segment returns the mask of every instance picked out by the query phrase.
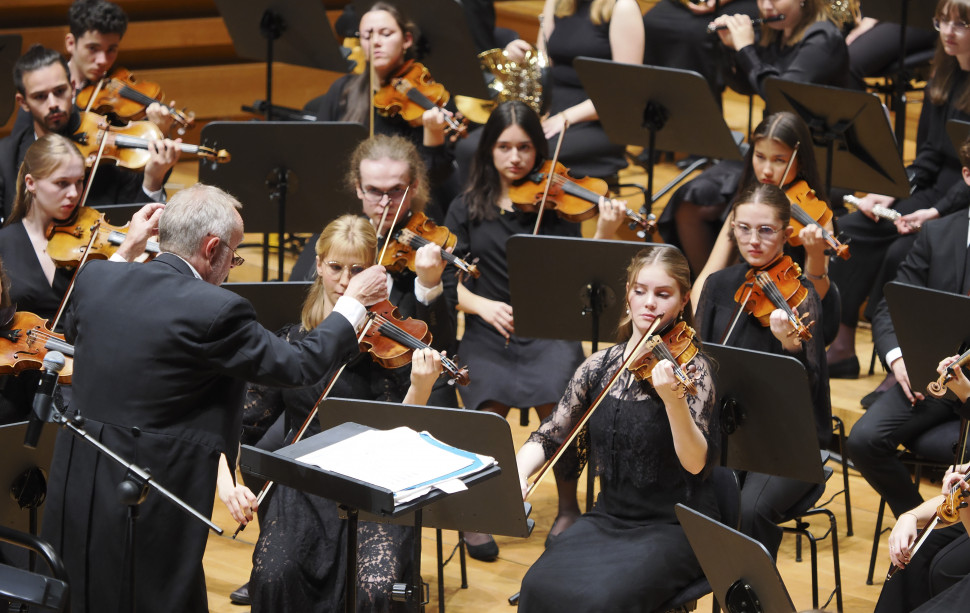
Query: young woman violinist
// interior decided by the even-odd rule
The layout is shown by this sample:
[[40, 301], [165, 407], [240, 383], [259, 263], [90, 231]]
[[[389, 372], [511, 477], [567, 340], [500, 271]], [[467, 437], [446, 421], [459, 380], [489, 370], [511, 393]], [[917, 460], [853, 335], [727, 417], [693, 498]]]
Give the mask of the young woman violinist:
[[[249, 589], [253, 611], [340, 611], [344, 597], [346, 522], [339, 519], [335, 502], [279, 485], [261, 508], [260, 535], [253, 556], [253, 567]], [[303, 306], [301, 322], [284, 328], [279, 335], [291, 342], [298, 341], [329, 315], [353, 276], [373, 264], [377, 248], [377, 236], [366, 218], [346, 214], [327, 225], [316, 244], [318, 275]], [[430, 349], [415, 350], [410, 366], [391, 370], [379, 366], [367, 353], [351, 361], [337, 379], [329, 396], [424, 405], [441, 370], [440, 356]], [[413, 527], [361, 522], [359, 526], [358, 611], [391, 611], [391, 585], [409, 572]], [[266, 434], [267, 440], [258, 446], [276, 450], [290, 440], [290, 435], [303, 423], [331, 379], [327, 378], [308, 388], [284, 389], [254, 385], [248, 390], [245, 413], [279, 416], [278, 421]], [[220, 466], [219, 493], [235, 519], [245, 522], [252, 519], [256, 499], [245, 486], [236, 486], [224, 459]], [[308, 435], [318, 432], [316, 421], [312, 422]]]
[[[823, 343], [820, 332], [821, 304], [814, 287], [809, 281], [792, 272], [794, 287], [782, 290], [787, 294], [802, 288], [806, 290], [804, 299], [792, 309], [796, 317], [806, 315], [803, 322], [816, 322], [810, 338], [804, 339], [795, 334], [786, 312], [781, 308], [771, 309], [770, 326], [766, 327], [750, 314], [743, 312], [738, 315], [739, 306], [735, 299], [736, 294], [748, 280], [748, 272], [780, 271], [794, 265], [784, 254], [784, 247], [793, 230], [789, 225], [790, 205], [786, 194], [777, 186], [769, 184], [753, 184], [739, 195], [733, 207], [730, 223], [732, 234], [743, 262], [709, 275], [695, 312], [700, 334], [704, 341], [798, 358], [808, 372], [818, 438], [821, 446], [827, 445], [831, 432], [831, 410], [828, 375]], [[776, 555], [783, 530], [776, 525], [786, 511], [813, 488], [814, 484], [748, 472], [742, 486], [741, 530], [763, 543], [772, 555]]]
[[[526, 338], [516, 335], [509, 290], [505, 243], [511, 235], [534, 232], [536, 213], [523, 213], [515, 208], [509, 195], [510, 187], [538, 168], [547, 157], [547, 144], [539, 117], [526, 103], [512, 101], [498, 105], [481, 131], [482, 136], [471, 167], [471, 177], [464, 192], [449, 208], [446, 225], [457, 237], [456, 253], [472, 252], [479, 260], [480, 278], [463, 280], [457, 287], [458, 306], [465, 314], [465, 328], [459, 349], [473, 375], [470, 384], [459, 390], [465, 408], [490, 411], [506, 416], [510, 407], [535, 408], [543, 419], [550, 414], [570, 375], [584, 357], [579, 342]], [[575, 479], [556, 478], [560, 489], [559, 514], [550, 535], [557, 535], [579, 515]], [[612, 237], [622, 218], [622, 202], [602, 200], [596, 237]], [[580, 226], [548, 212], [543, 215], [539, 233], [546, 235], [580, 237]], [[466, 532], [472, 556], [493, 560], [499, 550], [490, 537]]]
[[592, 466], [600, 476], [601, 490], [595, 508], [583, 515], [544, 552], [523, 578], [519, 611], [599, 611], [652, 612], [702, 573], [673, 511], [678, 501], [713, 517], [719, 517], [713, 488], [705, 476], [717, 460], [720, 437], [710, 363], [701, 352], [691, 360], [696, 395], [680, 393], [671, 362], [662, 359], [652, 368], [652, 383], [638, 379], [629, 371], [622, 372], [605, 395], [603, 390], [650, 327], [662, 316], [656, 334], [662, 334], [677, 322], [693, 322], [689, 307], [690, 273], [684, 256], [675, 248], [654, 245], [640, 252], [628, 266], [626, 298], [628, 313], [619, 326], [619, 344], [591, 355], [574, 373], [554, 413], [530, 437], [517, 454], [518, 472], [524, 487], [546, 458], [551, 457], [596, 398], [604, 398], [588, 422]]

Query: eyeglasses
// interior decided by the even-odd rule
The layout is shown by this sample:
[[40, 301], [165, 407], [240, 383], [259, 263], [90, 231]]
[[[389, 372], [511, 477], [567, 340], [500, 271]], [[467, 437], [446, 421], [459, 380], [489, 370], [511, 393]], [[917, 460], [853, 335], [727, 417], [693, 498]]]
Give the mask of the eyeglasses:
[[951, 21], [934, 18], [932, 22], [934, 29], [940, 31], [945, 26], [950, 28], [954, 33], [961, 34], [966, 33], [970, 26], [966, 21], [960, 20]]
[[743, 240], [747, 240], [751, 236], [752, 232], [757, 232], [758, 237], [762, 240], [769, 240], [784, 229], [777, 229], [768, 225], [763, 225], [756, 228], [757, 229], [742, 223], [735, 223], [734, 228], [736, 235]]
[[329, 261], [325, 263], [330, 272], [336, 277], [341, 277], [344, 271], [345, 270], [349, 269], [350, 276], [351, 278], [366, 270], [366, 266], [354, 264], [355, 265], [346, 265], [336, 261]]
[[373, 204], [377, 204], [383, 200], [386, 195], [390, 203], [399, 203], [403, 198], [407, 190], [405, 187], [395, 187], [390, 190], [384, 191], [373, 187], [369, 187], [363, 190], [365, 200]]
[[244, 257], [239, 256], [235, 250], [230, 247], [232, 254], [231, 267], [238, 267], [243, 265], [245, 261]]

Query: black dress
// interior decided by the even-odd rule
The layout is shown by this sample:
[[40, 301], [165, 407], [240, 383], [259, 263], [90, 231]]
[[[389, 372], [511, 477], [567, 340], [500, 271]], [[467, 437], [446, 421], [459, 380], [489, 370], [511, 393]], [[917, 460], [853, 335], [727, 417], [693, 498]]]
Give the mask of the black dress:
[[[808, 295], [798, 307], [799, 314], [809, 313], [808, 321], [816, 321], [812, 338], [802, 344], [803, 350], [794, 354], [787, 352], [768, 327], [764, 327], [750, 314], [742, 312], [729, 337], [722, 340], [736, 313], [735, 293], [742, 284], [750, 267], [744, 262], [711, 274], [705, 284], [697, 306], [696, 317], [699, 333], [705, 342], [712, 342], [779, 355], [794, 357], [804, 364], [807, 371], [818, 439], [821, 447], [827, 446], [831, 436], [831, 406], [827, 365], [824, 344], [821, 337], [821, 303], [813, 286], [803, 278], [802, 285], [808, 289]], [[793, 505], [811, 491], [815, 484], [750, 472], [744, 478], [741, 496], [741, 530], [763, 543], [772, 555], [776, 554], [782, 538], [782, 529], [776, 525]]]
[[[464, 334], [460, 343], [460, 356], [469, 369], [471, 382], [458, 390], [465, 408], [478, 409], [485, 401], [494, 401], [507, 406], [525, 408], [554, 403], [560, 398], [571, 375], [584, 356], [580, 342], [527, 338], [513, 334], [508, 343], [492, 326], [477, 315], [466, 314]], [[516, 234], [531, 234], [535, 225], [536, 214], [500, 211], [495, 219], [476, 222], [469, 220], [467, 202], [463, 197], [455, 200], [449, 208], [447, 226], [457, 236], [456, 253], [470, 252], [479, 259], [480, 278], [468, 278], [463, 282], [470, 291], [482, 297], [511, 304], [506, 246], [508, 238]], [[539, 233], [546, 235], [579, 237], [580, 225], [564, 221], [553, 215], [544, 215]]]
[[[337, 506], [333, 501], [283, 486], [277, 486], [262, 513], [259, 538], [254, 551], [250, 590], [254, 612], [275, 611], [329, 612], [343, 610], [346, 574], [346, 522], [338, 518]], [[390, 602], [391, 585], [407, 576], [411, 567], [411, 553], [414, 534], [413, 527], [364, 522], [358, 524], [358, 611], [377, 612], [398, 610], [402, 605]], [[398, 402], [403, 400], [409, 385], [409, 367], [390, 370], [379, 367], [368, 355], [362, 355], [349, 362], [331, 392], [332, 397]], [[315, 385], [303, 388], [287, 389], [252, 386], [247, 390], [246, 415], [283, 413], [286, 432], [300, 427], [329, 381], [329, 375]], [[281, 330], [280, 335], [295, 343], [307, 334], [300, 326], [294, 325]], [[307, 437], [319, 432], [319, 426], [313, 421]]]
[[[573, 612], [598, 611], [651, 612], [703, 573], [674, 513], [674, 505], [680, 502], [712, 517], [719, 518], [713, 488], [704, 475], [719, 455], [719, 426], [715, 411], [715, 393], [708, 360], [700, 353], [696, 358], [698, 396], [687, 396], [690, 413], [708, 443], [707, 468], [701, 475], [692, 475], [682, 467], [676, 455], [665, 407], [647, 382], [636, 381], [630, 372], [623, 373], [588, 423], [593, 466], [601, 479], [601, 490], [594, 508], [582, 516], [550, 545], [523, 578], [519, 611]], [[542, 445], [548, 459], [621, 365], [624, 343], [591, 355], [576, 372], [555, 411], [529, 439]]]
[[[726, 74], [727, 84], [738, 93], [764, 96], [764, 81], [770, 77], [793, 81], [847, 88], [860, 89], [862, 85], [851, 78], [848, 67], [848, 51], [841, 33], [836, 26], [825, 20], [810, 26], [796, 45], [782, 46], [777, 42], [765, 48], [756, 43], [730, 53], [731, 67]], [[743, 164], [739, 162], [720, 162], [678, 189], [673, 195], [658, 220], [658, 229], [666, 242], [679, 246], [675, 224], [675, 213], [680, 203], [686, 201], [701, 206], [727, 206], [738, 190]]]

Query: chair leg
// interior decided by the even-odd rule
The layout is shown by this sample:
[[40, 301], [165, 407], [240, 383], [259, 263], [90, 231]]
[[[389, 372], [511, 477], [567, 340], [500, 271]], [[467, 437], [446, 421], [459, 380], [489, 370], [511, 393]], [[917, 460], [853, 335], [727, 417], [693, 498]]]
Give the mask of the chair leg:
[[878, 552], [879, 543], [882, 532], [882, 525], [886, 506], [886, 502], [883, 497], [880, 501], [880, 505], [878, 510], [869, 566], [866, 583], [868, 585], [873, 585], [873, 577], [876, 560]]
[[848, 470], [848, 464], [847, 455], [845, 451], [846, 447], [845, 427], [843, 421], [838, 416], [833, 416], [833, 421], [835, 424], [835, 428], [838, 433], [839, 447], [839, 451], [841, 459], [841, 466], [843, 481], [843, 488], [847, 530], [847, 536], [853, 536], [852, 512]]
[[460, 574], [461, 579], [460, 588], [463, 589], [468, 589], [466, 563], [466, 550], [463, 538], [463, 532], [458, 532], [459, 544], [459, 552]]

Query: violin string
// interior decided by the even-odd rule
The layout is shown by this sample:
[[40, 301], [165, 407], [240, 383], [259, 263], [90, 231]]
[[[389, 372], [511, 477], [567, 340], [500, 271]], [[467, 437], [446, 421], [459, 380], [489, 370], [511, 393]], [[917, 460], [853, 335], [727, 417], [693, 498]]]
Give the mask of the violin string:
[[[818, 226], [822, 231], [823, 238], [828, 242], [834, 241], [838, 243], [830, 233], [816, 220], [811, 217], [798, 203], [792, 202], [791, 205], [791, 211], [795, 219], [804, 226]], [[837, 245], [831, 245], [834, 247]]]
[[384, 317], [380, 315], [375, 314], [374, 321], [379, 324], [378, 331], [389, 338], [405, 346], [415, 350], [420, 349], [431, 349], [440, 355], [443, 366], [452, 373], [457, 374], [458, 366], [445, 356], [441, 356], [439, 352], [417, 338], [396, 326]]
[[601, 195], [578, 184], [562, 175], [554, 174], [553, 179], [553, 183], [562, 187], [567, 194], [579, 197], [592, 203], [598, 203]]
[[681, 369], [678, 363], [667, 345], [662, 340], [653, 348], [653, 353], [661, 360], [667, 359], [672, 364], [675, 376], [682, 382], [686, 384], [686, 376]]
[[[432, 241], [419, 235], [408, 228], [405, 228], [400, 231], [401, 238], [411, 247], [416, 249], [424, 246], [428, 244], [437, 244]], [[468, 272], [467, 263], [453, 254], [442, 248], [440, 256], [446, 261]]]
[[774, 305], [785, 312], [794, 328], [797, 330], [801, 327], [801, 323], [795, 315], [793, 311], [776, 285], [770, 278], [766, 272], [762, 272], [757, 275], [757, 279], [765, 294]]

